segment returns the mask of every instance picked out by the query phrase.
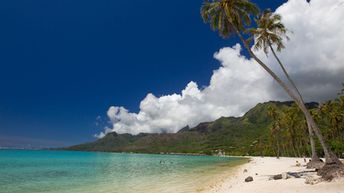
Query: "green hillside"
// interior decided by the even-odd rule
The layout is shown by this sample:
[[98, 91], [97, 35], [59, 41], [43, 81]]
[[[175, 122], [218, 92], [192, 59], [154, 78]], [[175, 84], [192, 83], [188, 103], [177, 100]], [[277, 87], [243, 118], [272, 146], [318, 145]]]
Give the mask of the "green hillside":
[[[137, 135], [110, 133], [103, 138], [91, 143], [87, 143], [66, 148], [67, 150], [90, 151], [125, 152], [148, 153], [186, 153], [209, 154], [213, 154], [220, 150], [229, 155], [275, 155], [271, 127], [275, 121], [272, 117], [268, 115], [268, 111], [273, 109], [278, 113], [282, 114], [295, 108], [292, 102], [265, 102], [257, 105], [241, 117], [222, 117], [212, 122], [202, 123], [193, 128], [186, 127], [182, 129], [177, 133], [173, 134], [146, 134], [142, 133]], [[302, 134], [298, 138], [301, 145], [297, 149], [299, 153], [294, 155], [287, 151], [281, 154], [292, 156], [302, 154], [309, 154], [307, 130], [301, 127], [297, 130]], [[318, 109], [318, 103], [307, 104], [310, 109]], [[302, 118], [299, 120], [303, 120], [302, 115], [295, 115]], [[285, 148], [290, 148], [287, 142]], [[285, 132], [281, 130], [281, 135]], [[286, 137], [291, 135], [285, 134]]]
[[181, 129], [178, 133], [172, 134], [142, 134], [137, 135], [110, 133], [105, 136], [105, 137], [94, 142], [78, 145], [66, 148], [70, 150], [95, 151], [129, 152], [152, 153], [158, 153], [162, 152], [167, 153], [200, 153], [209, 154], [220, 149], [229, 154], [238, 155], [249, 153], [252, 148], [251, 145], [255, 143], [260, 138], [267, 139], [268, 128], [272, 121], [267, 115], [267, 110], [269, 106], [274, 106], [280, 109], [290, 106], [289, 102], [284, 103], [278, 102], [269, 102], [267, 103], [259, 104], [249, 111], [242, 117], [234, 118], [236, 117], [223, 117], [213, 122], [206, 123], [202, 123], [195, 127], [190, 129], [188, 127]]

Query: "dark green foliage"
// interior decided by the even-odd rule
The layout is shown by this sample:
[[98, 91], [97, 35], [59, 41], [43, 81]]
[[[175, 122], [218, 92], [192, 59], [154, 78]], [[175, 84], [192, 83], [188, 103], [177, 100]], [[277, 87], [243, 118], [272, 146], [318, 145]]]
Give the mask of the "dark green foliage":
[[329, 101], [325, 103], [320, 105], [320, 106], [317, 110], [312, 112], [315, 119], [318, 123], [324, 134], [324, 137], [330, 142], [329, 144], [331, 148], [338, 156], [343, 157], [344, 149], [344, 95], [339, 95], [337, 99]]
[[209, 23], [213, 30], [217, 30], [222, 37], [226, 38], [233, 34], [237, 33], [237, 31], [244, 30], [245, 26], [251, 25], [251, 15], [258, 15], [259, 11], [258, 7], [253, 3], [247, 0], [205, 0], [201, 8], [201, 15], [205, 23]]
[[281, 16], [278, 14], [273, 13], [271, 10], [265, 10], [264, 12], [259, 15], [258, 19], [255, 20], [257, 25], [257, 27], [246, 30], [246, 32], [250, 33], [251, 35], [249, 39], [249, 41], [253, 41], [254, 39], [254, 49], [257, 50], [261, 50], [261, 49], [267, 54], [270, 48], [275, 45], [277, 49], [277, 51], [280, 51], [285, 48], [283, 41], [284, 38], [288, 40], [289, 38], [286, 34], [287, 31], [283, 23], [281, 23]]
[[[283, 110], [279, 109], [274, 109], [275, 113], [273, 119], [273, 123], [270, 127], [270, 132], [269, 145], [272, 149], [275, 155], [288, 156], [296, 156], [309, 155], [310, 153], [309, 140], [306, 121], [298, 108], [294, 105], [293, 105]], [[338, 98], [319, 105], [310, 102], [307, 106], [311, 111], [312, 116], [319, 126], [326, 140], [329, 144], [332, 151], [339, 157], [343, 157], [344, 149], [344, 96], [339, 96]], [[323, 152], [319, 142], [317, 140], [316, 149], [318, 154], [322, 156]], [[277, 149], [279, 149], [279, 154], [277, 150]]]

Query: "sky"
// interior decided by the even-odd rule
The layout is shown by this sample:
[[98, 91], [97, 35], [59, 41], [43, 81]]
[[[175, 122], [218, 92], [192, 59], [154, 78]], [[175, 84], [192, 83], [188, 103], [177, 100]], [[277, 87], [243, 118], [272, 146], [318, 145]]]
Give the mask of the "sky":
[[[120, 133], [159, 132], [174, 132], [186, 125], [194, 126], [203, 121], [210, 121], [223, 116], [239, 116], [257, 103], [269, 100], [289, 100], [271, 79], [244, 55], [236, 38], [222, 39], [203, 22], [199, 14], [202, 0], [168, 2], [153, 0], [112, 1], [66, 0], [57, 1], [35, 0], [0, 1], [0, 20], [2, 27], [0, 34], [0, 146], [44, 147], [69, 145], [95, 140], [94, 136], [102, 137], [106, 132], [116, 131]], [[313, 0], [309, 3], [301, 0], [291, 0], [282, 6], [287, 1], [265, 0], [255, 1], [262, 8], [270, 8], [281, 14], [287, 27], [291, 28], [291, 41], [287, 42], [287, 50], [279, 54], [282, 60], [288, 61], [289, 69], [307, 100], [321, 101], [334, 97], [343, 81], [341, 73], [344, 73], [341, 54], [344, 50], [343, 25], [337, 25], [342, 21], [336, 21], [344, 16], [343, 0]], [[259, 56], [273, 66], [274, 60], [257, 51]]]

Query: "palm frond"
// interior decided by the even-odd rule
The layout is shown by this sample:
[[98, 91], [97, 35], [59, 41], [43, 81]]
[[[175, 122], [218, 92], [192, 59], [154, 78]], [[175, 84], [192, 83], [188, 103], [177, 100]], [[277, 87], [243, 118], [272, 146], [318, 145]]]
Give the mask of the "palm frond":
[[255, 19], [257, 26], [254, 30], [254, 28], [247, 31], [246, 33], [249, 33], [255, 39], [254, 48], [256, 50], [263, 49], [263, 50], [267, 55], [269, 50], [270, 46], [275, 46], [278, 52], [285, 48], [283, 41], [284, 39], [289, 40], [289, 38], [286, 34], [287, 30], [284, 25], [281, 21], [282, 17], [278, 14], [274, 14], [271, 10], [264, 10], [261, 14], [258, 19]]
[[219, 32], [220, 35], [225, 38], [229, 36], [234, 32], [238, 31], [242, 31], [251, 24], [251, 17], [257, 14], [259, 11], [256, 5], [252, 3], [248, 0], [205, 0], [202, 5], [201, 10], [201, 14], [202, 18], [205, 23], [209, 23], [212, 29]]

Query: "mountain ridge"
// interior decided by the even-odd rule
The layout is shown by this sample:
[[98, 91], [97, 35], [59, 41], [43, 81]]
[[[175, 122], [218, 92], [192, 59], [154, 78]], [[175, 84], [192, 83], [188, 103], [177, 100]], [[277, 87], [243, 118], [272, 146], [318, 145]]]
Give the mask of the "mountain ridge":
[[[262, 142], [267, 141], [269, 128], [272, 122], [271, 118], [267, 116], [268, 108], [272, 106], [280, 110], [287, 108], [292, 106], [293, 102], [287, 101], [285, 102], [273, 101], [263, 103], [259, 103], [248, 111], [242, 117], [223, 117], [211, 122], [203, 122], [192, 128], [188, 126], [183, 127], [176, 133], [139, 133], [138, 135], [124, 134], [119, 134], [115, 132], [108, 133], [106, 136], [93, 142], [86, 143], [65, 148], [61, 148], [65, 150], [90, 151], [119, 152], [152, 153], [185, 153], [212, 154], [220, 150], [232, 155], [240, 155], [253, 154], [257, 153], [256, 145], [258, 140]], [[307, 103], [308, 108], [314, 108], [318, 106], [317, 102]]]

